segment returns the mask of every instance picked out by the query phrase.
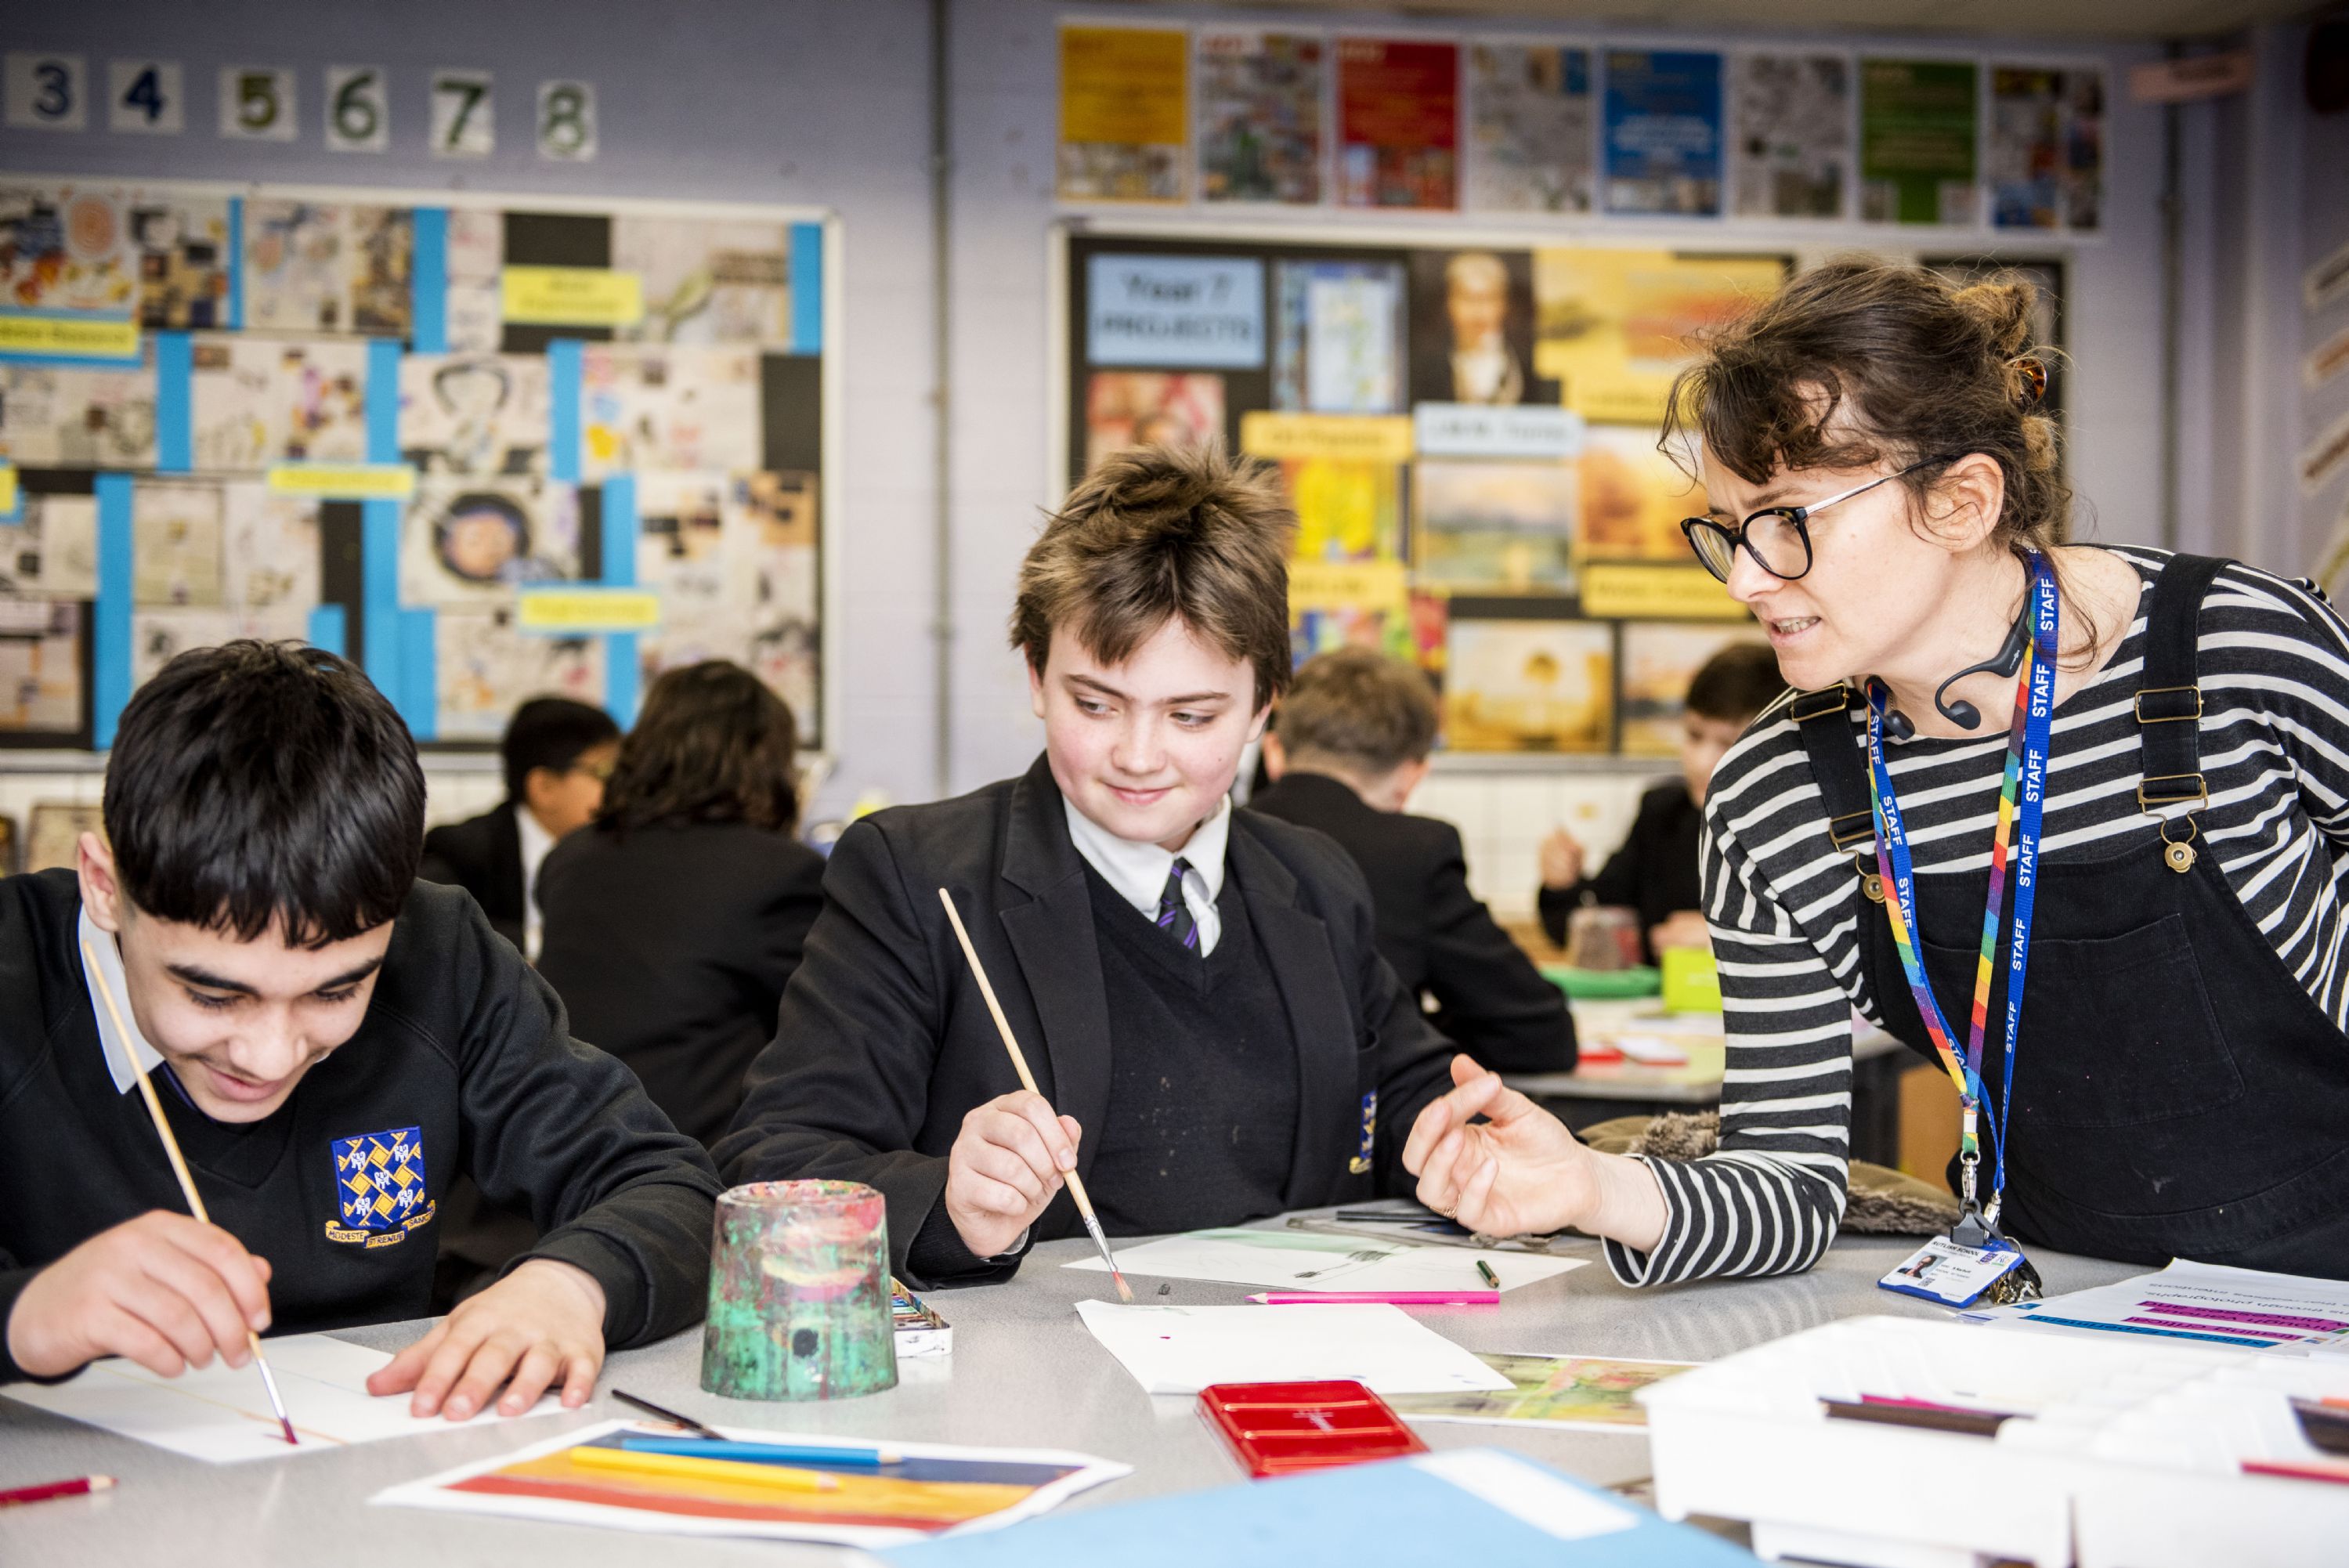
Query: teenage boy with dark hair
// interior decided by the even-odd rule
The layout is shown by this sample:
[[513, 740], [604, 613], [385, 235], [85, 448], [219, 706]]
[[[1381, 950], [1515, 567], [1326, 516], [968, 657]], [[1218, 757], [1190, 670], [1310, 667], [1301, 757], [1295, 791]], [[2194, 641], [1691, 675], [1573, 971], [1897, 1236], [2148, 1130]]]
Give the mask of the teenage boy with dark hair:
[[1646, 791], [1626, 841], [1595, 877], [1586, 877], [1586, 851], [1564, 828], [1555, 829], [1540, 848], [1539, 916], [1552, 942], [1565, 945], [1570, 912], [1583, 903], [1636, 908], [1643, 952], [1651, 964], [1665, 947], [1709, 947], [1699, 880], [1702, 807], [1711, 775], [1725, 753], [1759, 713], [1786, 690], [1773, 651], [1767, 645], [1738, 643], [1715, 653], [1693, 676], [1683, 705], [1681, 778]]
[[[886, 1197], [894, 1267], [917, 1286], [1009, 1278], [1030, 1241], [1077, 1233], [1064, 1172], [1081, 1172], [1108, 1231], [1127, 1235], [1177, 1231], [1410, 1189], [1399, 1164], [1402, 1132], [1449, 1083], [1450, 1050], [1377, 953], [1372, 906], [1358, 870], [1328, 839], [1229, 805], [1238, 759], [1289, 676], [1285, 560], [1294, 517], [1268, 480], [1216, 454], [1147, 448], [1106, 459], [1050, 521], [1021, 567], [1010, 641], [1024, 653], [1046, 750], [1026, 774], [955, 799], [874, 813], [843, 833], [826, 870], [826, 903], [782, 1003], [777, 1037], [749, 1071], [747, 1102], [715, 1153], [733, 1181], [824, 1177], [868, 1181]], [[1043, 1093], [1023, 1092], [938, 900], [952, 895]]]
[[[590, 1394], [606, 1347], [650, 1341], [692, 1323], [703, 1305], [716, 1175], [698, 1145], [674, 1131], [621, 1063], [569, 1039], [560, 1002], [459, 891], [415, 882], [424, 787], [413, 743], [397, 714], [354, 666], [324, 651], [245, 641], [182, 654], [141, 688], [124, 711], [105, 781], [105, 836], [82, 835], [76, 867], [0, 881], [0, 1378], [66, 1377], [94, 1358], [120, 1354], [165, 1377], [219, 1357], [242, 1367], [252, 1329], [310, 1330], [425, 1315], [433, 1276], [436, 1203], [458, 1172], [535, 1218], [542, 1237], [516, 1264], [373, 1377], [371, 1393], [413, 1392], [413, 1413], [466, 1418], [490, 1403], [517, 1413], [552, 1387], [573, 1407]], [[214, 1222], [190, 1218], [124, 1058], [132, 1053], [151, 1076]], [[87, 946], [127, 1016], [121, 1039], [83, 962]]]
[[1577, 1041], [1562, 993], [1544, 977], [1469, 890], [1461, 836], [1449, 822], [1405, 814], [1409, 798], [1426, 775], [1439, 722], [1433, 691], [1422, 672], [1369, 648], [1345, 648], [1316, 657], [1300, 668], [1263, 744], [1274, 785], [1251, 796], [1248, 808], [1329, 834], [1354, 860], [1368, 882], [1377, 913], [1378, 947], [1410, 995], [1433, 997], [1433, 1025], [1483, 1067], [1499, 1072], [1569, 1072], [1577, 1063]]
[[480, 903], [492, 926], [535, 962], [541, 944], [542, 919], [534, 894], [538, 871], [555, 843], [595, 820], [618, 751], [622, 732], [608, 714], [591, 705], [563, 697], [543, 696], [522, 703], [508, 724], [500, 744], [507, 797], [500, 806], [479, 817], [435, 828], [424, 837], [424, 857], [418, 873], [423, 880], [462, 887]]

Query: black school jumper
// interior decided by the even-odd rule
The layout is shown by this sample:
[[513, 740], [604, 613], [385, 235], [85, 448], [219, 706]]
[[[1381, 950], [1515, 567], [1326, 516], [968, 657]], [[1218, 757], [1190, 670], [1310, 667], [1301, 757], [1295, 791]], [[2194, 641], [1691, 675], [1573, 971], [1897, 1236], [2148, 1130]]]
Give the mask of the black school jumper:
[[[272, 1264], [273, 1331], [295, 1333], [427, 1315], [435, 1263], [436, 1203], [461, 1171], [494, 1200], [533, 1214], [543, 1237], [525, 1255], [572, 1263], [595, 1278], [606, 1295], [605, 1339], [615, 1348], [657, 1339], [695, 1322], [704, 1308], [716, 1175], [700, 1147], [671, 1128], [622, 1064], [569, 1038], [561, 1004], [460, 891], [419, 882], [403, 908], [359, 1030], [309, 1070], [278, 1110], [253, 1124], [218, 1124], [193, 1109], [165, 1068], [153, 1072], [156, 1088], [214, 1222]], [[154, 1209], [184, 1212], [183, 1200], [136, 1088], [119, 1091], [109, 1073], [78, 951], [78, 885], [71, 872], [53, 871], [0, 881], [0, 1323], [37, 1270], [97, 1233]], [[0, 1342], [0, 1382], [20, 1376]]]
[[[1078, 1166], [1099, 1206], [1132, 1201], [1096, 1183], [1117, 1068], [1102, 949], [1085, 861], [1070, 838], [1062, 799], [1042, 758], [1026, 774], [955, 799], [877, 812], [853, 825], [838, 842], [825, 873], [826, 903], [783, 1000], [777, 1038], [750, 1068], [745, 1106], [715, 1156], [731, 1181], [822, 1177], [867, 1181], [885, 1195], [894, 1265], [916, 1286], [1008, 1279], [1019, 1260], [960, 1257], [933, 1272], [909, 1269], [906, 1253], [944, 1191], [948, 1151], [969, 1109], [1020, 1087], [936, 896], [949, 888], [1044, 1096], [1085, 1129]], [[1250, 811], [1233, 813], [1226, 861], [1282, 1000], [1299, 1101], [1286, 1140], [1281, 1208], [1311, 1207], [1412, 1190], [1399, 1155], [1413, 1117], [1449, 1085], [1450, 1047], [1429, 1025], [1377, 951], [1371, 903], [1358, 869], [1330, 839]], [[1031, 1227], [1030, 1242], [1081, 1233], [1072, 1201], [1063, 1191]], [[1371, 1150], [1361, 1148], [1365, 1109], [1376, 1114]]]

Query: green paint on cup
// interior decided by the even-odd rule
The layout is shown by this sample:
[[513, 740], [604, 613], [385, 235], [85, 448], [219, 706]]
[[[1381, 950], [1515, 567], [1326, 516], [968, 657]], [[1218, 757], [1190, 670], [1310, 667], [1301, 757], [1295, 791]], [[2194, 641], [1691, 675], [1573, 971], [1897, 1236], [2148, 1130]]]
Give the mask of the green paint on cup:
[[897, 1383], [890, 1302], [886, 1212], [880, 1193], [861, 1183], [824, 1181], [753, 1183], [730, 1189], [717, 1202], [701, 1377], [704, 1390], [722, 1397], [773, 1402], [843, 1398], [886, 1390]]

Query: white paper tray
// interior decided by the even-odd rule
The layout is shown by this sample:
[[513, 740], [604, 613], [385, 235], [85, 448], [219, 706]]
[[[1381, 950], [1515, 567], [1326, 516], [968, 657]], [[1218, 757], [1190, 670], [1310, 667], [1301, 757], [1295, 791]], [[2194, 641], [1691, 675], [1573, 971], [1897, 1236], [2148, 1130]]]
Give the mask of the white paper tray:
[[[1887, 1568], [1973, 1568], [2000, 1557], [2052, 1568], [2275, 1568], [2349, 1561], [2349, 1485], [2242, 1474], [2243, 1460], [2322, 1460], [2302, 1434], [2288, 1397], [2349, 1398], [2349, 1365], [2217, 1348], [1992, 1333], [1973, 1325], [1863, 1317], [1834, 1323], [1711, 1364], [1645, 1390], [1659, 1511], [1674, 1521], [1696, 1513], [1751, 1522], [1756, 1553]], [[1974, 1408], [2034, 1412], [1987, 1438], [1827, 1418], [1822, 1399], [1857, 1400], [1866, 1394]]]

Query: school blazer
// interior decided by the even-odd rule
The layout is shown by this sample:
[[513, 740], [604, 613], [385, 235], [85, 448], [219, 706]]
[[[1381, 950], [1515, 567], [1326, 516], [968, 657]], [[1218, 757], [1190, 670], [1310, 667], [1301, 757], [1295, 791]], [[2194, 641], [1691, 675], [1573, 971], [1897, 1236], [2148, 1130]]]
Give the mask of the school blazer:
[[523, 945], [525, 927], [524, 879], [520, 830], [513, 802], [508, 801], [480, 816], [431, 830], [425, 835], [423, 857], [417, 874], [419, 880], [463, 888], [472, 895], [495, 932], [520, 949]]
[[[937, 897], [949, 890], [1044, 1096], [1089, 1131], [1103, 1125], [1111, 1090], [1110, 1017], [1083, 860], [1070, 839], [1061, 795], [1042, 758], [1024, 775], [950, 800], [880, 811], [854, 824], [840, 838], [824, 876], [825, 904], [781, 1003], [777, 1036], [749, 1070], [745, 1104], [713, 1154], [732, 1183], [815, 1177], [866, 1182], [885, 1194], [893, 1267], [915, 1285], [906, 1252], [944, 1191], [949, 1150], [968, 1110], [1020, 1086]], [[1243, 810], [1234, 815], [1226, 856], [1293, 1023], [1299, 1095], [1295, 1149], [1282, 1201], [1296, 1209], [1411, 1190], [1399, 1155], [1413, 1118], [1449, 1085], [1450, 1045], [1428, 1024], [1377, 950], [1371, 897], [1357, 868], [1324, 836]], [[1065, 1189], [1030, 1228], [1030, 1243], [1081, 1232]], [[987, 1262], [953, 1284], [1009, 1277], [1018, 1256]], [[1096, 1149], [1080, 1140], [1078, 1171], [1090, 1173]], [[1376, 1115], [1371, 1148], [1362, 1148], [1366, 1108]]]
[[1249, 808], [1328, 834], [1353, 859], [1367, 881], [1375, 905], [1378, 946], [1409, 995], [1434, 998], [1433, 1026], [1485, 1067], [1502, 1073], [1571, 1072], [1577, 1062], [1576, 1035], [1563, 995], [1497, 924], [1468, 886], [1460, 832], [1446, 821], [1376, 810], [1338, 778], [1292, 769], [1277, 783], [1251, 797]]

